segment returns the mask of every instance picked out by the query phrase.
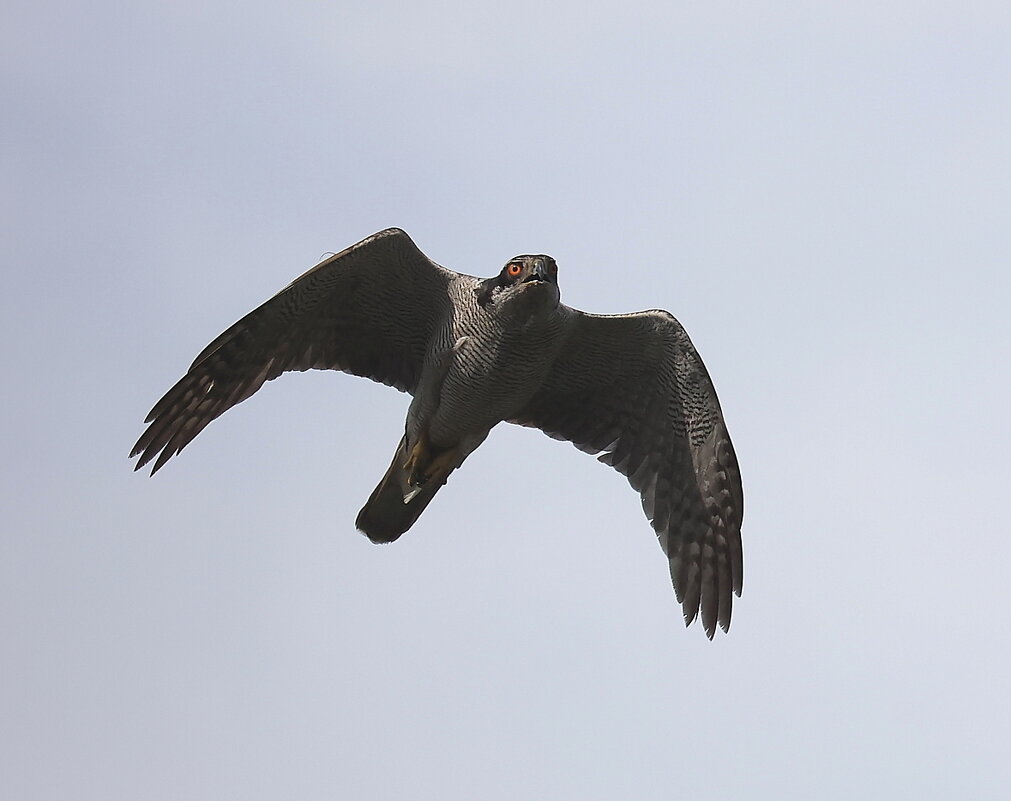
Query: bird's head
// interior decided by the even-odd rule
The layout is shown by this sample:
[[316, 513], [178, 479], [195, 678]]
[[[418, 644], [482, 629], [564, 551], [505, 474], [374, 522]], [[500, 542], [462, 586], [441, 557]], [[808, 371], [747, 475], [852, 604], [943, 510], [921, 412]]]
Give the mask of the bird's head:
[[480, 282], [476, 289], [478, 303], [481, 307], [522, 297], [548, 303], [553, 307], [557, 305], [559, 300], [559, 291], [557, 283], [557, 265], [554, 259], [546, 255], [520, 255], [507, 262], [498, 275]]

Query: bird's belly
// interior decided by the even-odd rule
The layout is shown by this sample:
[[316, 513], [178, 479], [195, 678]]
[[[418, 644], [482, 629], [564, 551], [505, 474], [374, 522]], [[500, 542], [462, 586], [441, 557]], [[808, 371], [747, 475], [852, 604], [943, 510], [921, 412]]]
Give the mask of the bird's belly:
[[[417, 413], [408, 417], [427, 430], [431, 441], [436, 445], [453, 446], [477, 436], [481, 439], [499, 422], [516, 416], [540, 387], [551, 367], [561, 341], [562, 322], [556, 315], [527, 315], [515, 319], [507, 318], [496, 320], [480, 316], [469, 318], [465, 315], [456, 321], [433, 364], [445, 359], [445, 371], [440, 380], [429, 383], [412, 405]], [[442, 370], [434, 369], [431, 374], [438, 375]]]
[[515, 415], [529, 400], [540, 384], [546, 369], [537, 363], [521, 360], [519, 364], [454, 365], [449, 369], [439, 395], [439, 402], [429, 422], [429, 435], [433, 443], [449, 446], [475, 434], [484, 434], [499, 422]]

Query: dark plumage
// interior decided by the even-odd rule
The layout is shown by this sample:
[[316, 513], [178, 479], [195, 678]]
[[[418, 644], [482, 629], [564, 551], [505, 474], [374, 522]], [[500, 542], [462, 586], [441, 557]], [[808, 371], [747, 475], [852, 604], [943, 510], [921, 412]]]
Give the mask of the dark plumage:
[[612, 316], [587, 314], [560, 304], [555, 260], [543, 255], [516, 256], [495, 277], [481, 280], [445, 269], [429, 260], [403, 231], [389, 228], [322, 262], [221, 334], [196, 359], [185, 376], [154, 406], [131, 456], [139, 456], [137, 469], [154, 460], [152, 474], [186, 446], [208, 423], [284, 372], [333, 368], [391, 385], [412, 395], [403, 436], [388, 471], [359, 514], [355, 524], [375, 542], [391, 542], [411, 527], [445, 481], [501, 420], [541, 429], [550, 436], [569, 441], [623, 473], [635, 489], [669, 559], [671, 578], [687, 624], [700, 613], [706, 634], [711, 638], [717, 625], [729, 629], [733, 594], [740, 595], [743, 578], [741, 539], [743, 497], [739, 469], [712, 382], [690, 339], [673, 315], [659, 310]]

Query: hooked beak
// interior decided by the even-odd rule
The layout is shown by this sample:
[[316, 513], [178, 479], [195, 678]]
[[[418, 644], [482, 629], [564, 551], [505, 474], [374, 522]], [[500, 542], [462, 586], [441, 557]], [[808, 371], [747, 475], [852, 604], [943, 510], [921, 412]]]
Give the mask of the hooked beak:
[[533, 268], [523, 282], [524, 283], [535, 281], [551, 282], [551, 277], [543, 260], [538, 258], [534, 263]]

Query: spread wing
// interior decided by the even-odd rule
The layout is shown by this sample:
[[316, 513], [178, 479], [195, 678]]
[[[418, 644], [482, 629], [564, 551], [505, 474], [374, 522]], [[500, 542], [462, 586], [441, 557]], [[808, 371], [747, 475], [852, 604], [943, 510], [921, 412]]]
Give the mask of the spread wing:
[[740, 596], [743, 579], [741, 535], [743, 495], [738, 465], [711, 379], [683, 327], [665, 311], [647, 311], [629, 315], [599, 316], [571, 310], [570, 332], [545, 383], [524, 410], [512, 422], [540, 428], [552, 437], [568, 440], [589, 453], [601, 453], [599, 460], [623, 473], [641, 495], [643, 507], [667, 556], [674, 588], [688, 625], [700, 612], [706, 635], [712, 639], [717, 622], [726, 632], [730, 624], [733, 592]]
[[199, 354], [184, 377], [160, 399], [144, 421], [149, 424], [130, 455], [139, 457], [137, 470], [156, 457], [152, 474], [182, 449], [212, 420], [253, 394], [266, 382], [288, 371], [335, 369], [370, 378], [408, 392], [415, 391], [431, 335], [452, 311], [447, 286], [458, 275], [435, 264], [422, 253], [404, 231], [388, 228], [325, 260], [222, 333]]

